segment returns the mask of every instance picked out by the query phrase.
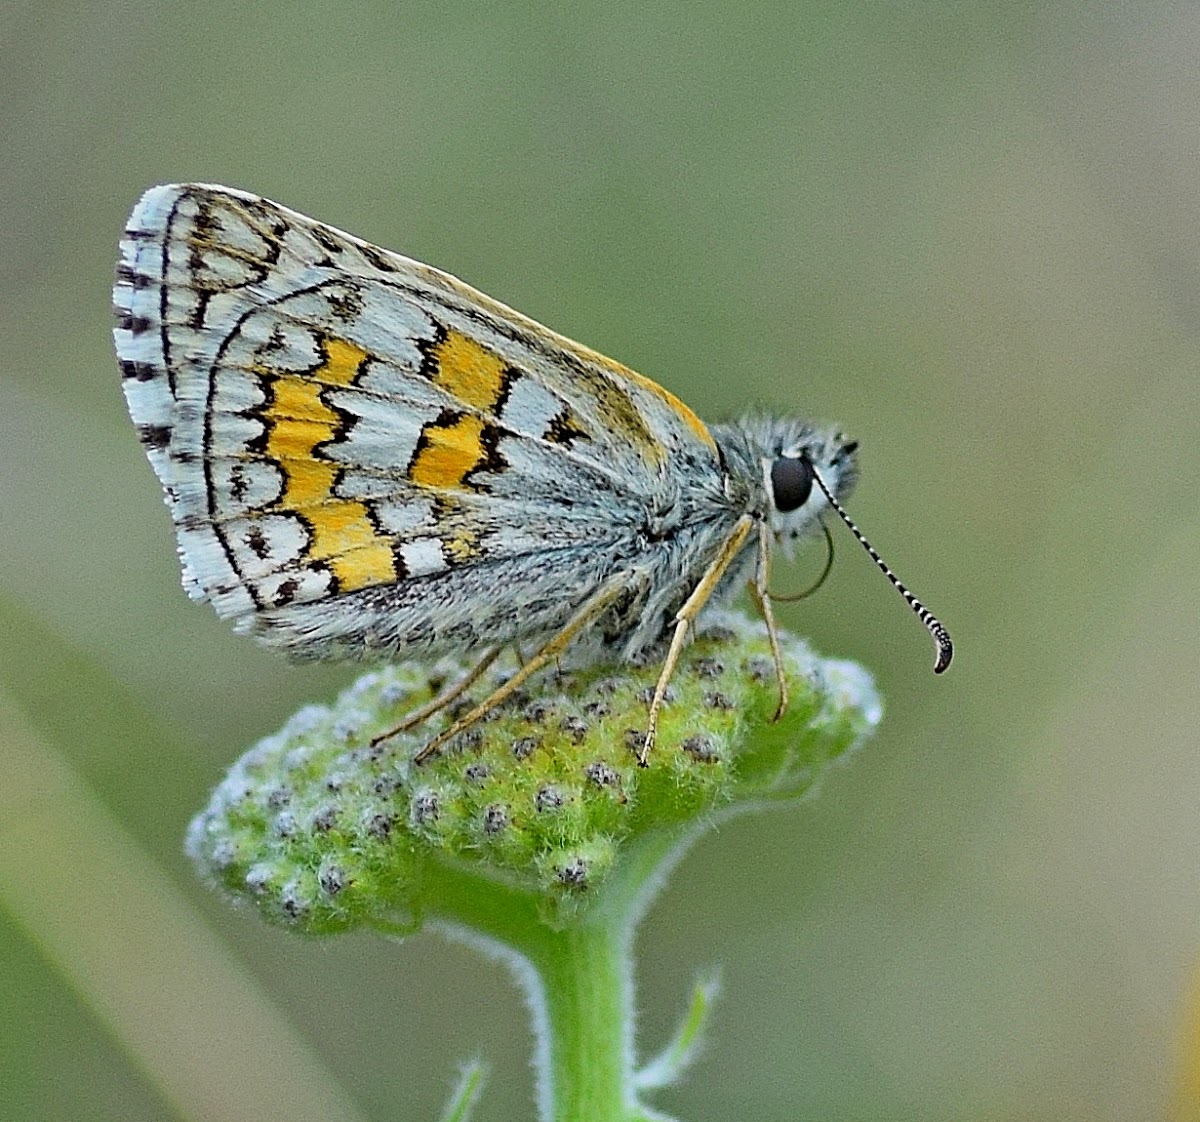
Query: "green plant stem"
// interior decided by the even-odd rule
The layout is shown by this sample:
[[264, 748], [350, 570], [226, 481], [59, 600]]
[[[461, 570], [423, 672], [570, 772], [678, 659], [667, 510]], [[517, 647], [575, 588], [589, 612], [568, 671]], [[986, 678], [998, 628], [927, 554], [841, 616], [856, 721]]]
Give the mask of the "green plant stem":
[[440, 862], [428, 871], [423, 894], [429, 903], [429, 918], [451, 933], [479, 946], [511, 966], [532, 1010], [537, 1043], [534, 1060], [540, 1122], [636, 1122], [651, 1115], [637, 1100], [633, 1068], [635, 1008], [631, 951], [634, 929], [664, 877], [698, 831], [686, 829], [653, 831], [632, 845], [621, 868], [600, 887], [592, 906], [560, 927], [547, 922], [538, 913], [539, 896], [499, 881], [485, 882], [475, 873], [456, 865]]
[[[548, 1122], [625, 1122], [637, 1115], [632, 1076], [632, 988], [626, 931], [602, 919], [556, 932], [547, 932], [531, 964], [540, 984], [543, 1011], [539, 1028], [546, 1038], [539, 1042], [538, 1059], [548, 1066], [539, 1075], [539, 1097]], [[536, 994], [530, 1002], [537, 1009]]]

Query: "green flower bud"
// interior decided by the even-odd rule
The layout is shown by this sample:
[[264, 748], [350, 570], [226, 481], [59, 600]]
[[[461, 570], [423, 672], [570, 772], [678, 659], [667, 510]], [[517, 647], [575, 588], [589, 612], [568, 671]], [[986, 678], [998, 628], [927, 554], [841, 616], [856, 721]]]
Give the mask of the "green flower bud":
[[868, 674], [852, 663], [818, 659], [801, 640], [781, 635], [791, 703], [782, 719], [771, 723], [779, 699], [766, 629], [736, 613], [723, 613], [701, 633], [681, 659], [661, 715], [657, 742], [645, 768], [636, 763], [658, 664], [543, 672], [423, 765], [412, 760], [426, 742], [513, 671], [495, 667], [462, 699], [415, 729], [372, 746], [371, 741], [468, 669], [459, 663], [390, 666], [364, 675], [329, 707], [307, 707], [239, 759], [190, 828], [187, 849], [206, 877], [276, 922], [310, 934], [332, 933], [363, 925], [416, 930], [426, 916], [454, 914], [438, 900], [439, 871], [471, 875], [530, 899], [542, 921], [558, 928], [585, 914], [625, 856], [650, 835], [688, 836], [718, 815], [805, 795], [830, 764], [858, 745], [880, 720], [881, 706]]

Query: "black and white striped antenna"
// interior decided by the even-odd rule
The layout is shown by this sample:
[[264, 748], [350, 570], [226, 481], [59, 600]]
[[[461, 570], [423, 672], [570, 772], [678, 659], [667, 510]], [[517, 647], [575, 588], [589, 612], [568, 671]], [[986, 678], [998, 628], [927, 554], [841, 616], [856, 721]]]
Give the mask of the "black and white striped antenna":
[[954, 652], [950, 636], [939, 620], [917, 599], [891, 570], [865, 537], [826, 485], [820, 474], [810, 460], [809, 464], [816, 482], [830, 504], [884, 574], [913, 610], [933, 639], [936, 649], [934, 672], [941, 675], [949, 666]]

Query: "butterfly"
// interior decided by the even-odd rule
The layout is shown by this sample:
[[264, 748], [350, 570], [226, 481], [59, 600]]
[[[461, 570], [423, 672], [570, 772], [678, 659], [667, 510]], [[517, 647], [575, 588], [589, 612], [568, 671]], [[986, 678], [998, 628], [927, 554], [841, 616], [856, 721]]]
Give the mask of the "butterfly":
[[114, 291], [115, 337], [127, 404], [174, 520], [186, 590], [264, 643], [301, 658], [426, 656], [449, 652], [479, 655], [474, 670], [404, 723], [409, 728], [463, 694], [507, 646], [531, 650], [516, 673], [424, 746], [419, 762], [501, 702], [542, 666], [567, 654], [581, 661], [641, 661], [666, 646], [638, 759], [648, 759], [670, 677], [702, 611], [748, 586], [769, 628], [783, 713], [788, 696], [767, 584], [772, 554], [821, 529], [821, 514], [836, 510], [915, 610], [936, 642], [938, 672], [947, 669], [953, 650], [946, 630], [885, 566], [840, 505], [856, 481], [856, 444], [834, 428], [799, 419], [760, 418], [709, 427], [669, 391], [630, 369], [548, 329], [439, 270], [365, 242], [252, 194], [215, 185], [181, 184], [152, 187], [137, 203], [123, 235]]

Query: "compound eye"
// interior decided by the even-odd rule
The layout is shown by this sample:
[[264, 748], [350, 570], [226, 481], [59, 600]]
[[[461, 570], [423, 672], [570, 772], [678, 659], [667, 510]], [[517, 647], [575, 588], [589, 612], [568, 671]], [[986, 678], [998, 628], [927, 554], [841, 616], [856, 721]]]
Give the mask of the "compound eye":
[[806, 502], [812, 490], [813, 478], [813, 470], [808, 460], [802, 458], [786, 457], [779, 457], [772, 463], [770, 475], [774, 504], [778, 512], [785, 513], [798, 509]]

